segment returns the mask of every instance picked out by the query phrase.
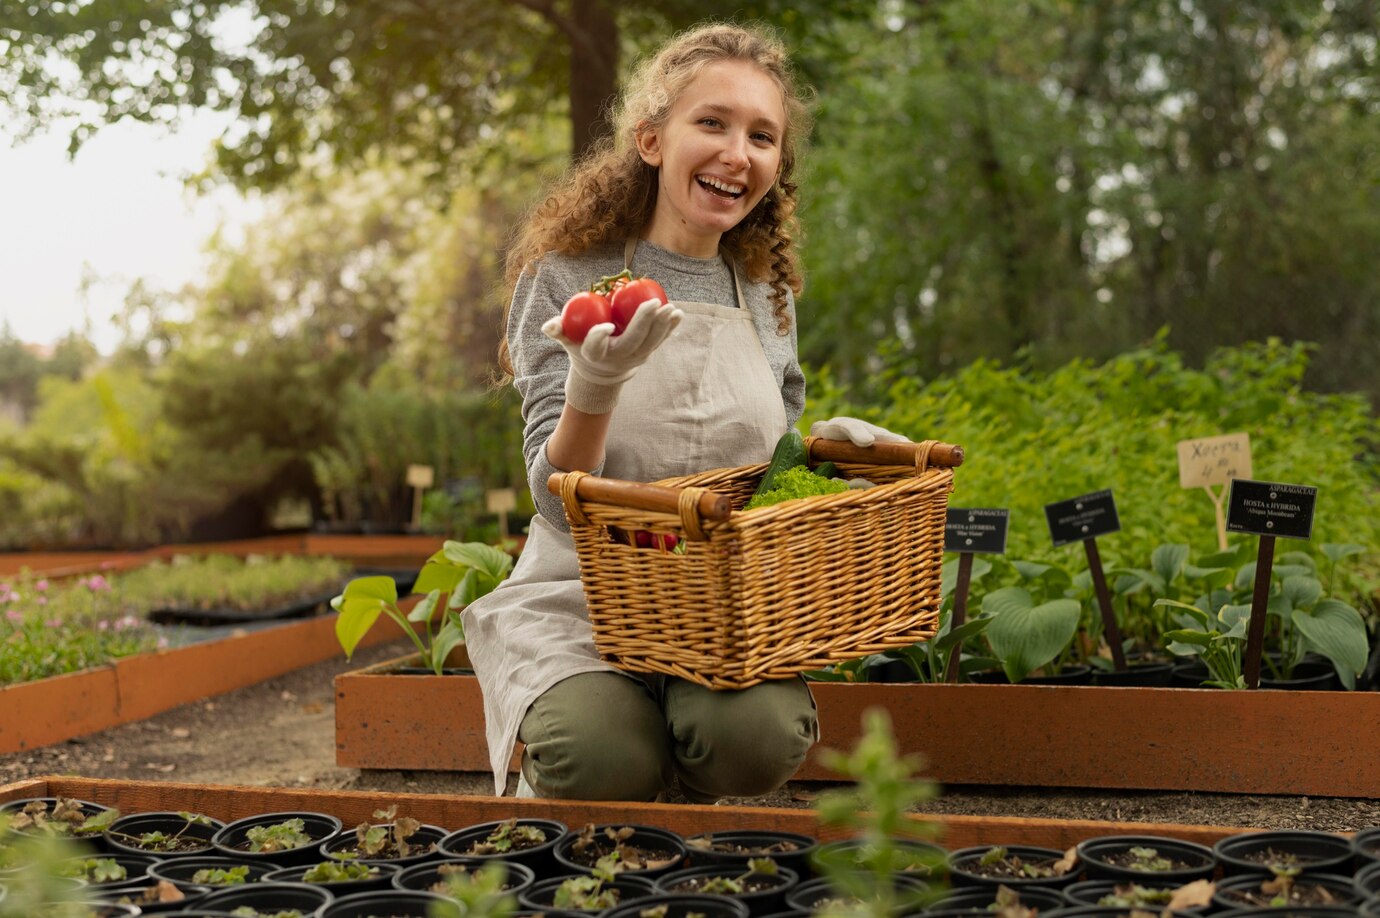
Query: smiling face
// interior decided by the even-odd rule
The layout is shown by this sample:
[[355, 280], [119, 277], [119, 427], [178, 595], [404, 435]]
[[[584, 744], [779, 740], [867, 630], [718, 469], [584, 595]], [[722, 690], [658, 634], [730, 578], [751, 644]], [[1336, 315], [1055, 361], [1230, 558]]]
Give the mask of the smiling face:
[[744, 219], [771, 187], [778, 173], [786, 115], [781, 88], [771, 76], [747, 61], [727, 60], [707, 64], [685, 88], [668, 113], [665, 124], [639, 132], [636, 145], [643, 160], [659, 170], [656, 206], [643, 237], [664, 248], [698, 258], [716, 255], [721, 236]]

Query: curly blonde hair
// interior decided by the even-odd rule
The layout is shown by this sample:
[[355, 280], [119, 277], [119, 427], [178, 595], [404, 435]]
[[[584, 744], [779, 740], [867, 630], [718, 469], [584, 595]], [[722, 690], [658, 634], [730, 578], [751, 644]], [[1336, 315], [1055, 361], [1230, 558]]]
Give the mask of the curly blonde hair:
[[[765, 27], [710, 23], [682, 32], [640, 64], [624, 92], [615, 113], [613, 136], [602, 140], [552, 188], [519, 229], [507, 254], [505, 280], [509, 300], [519, 277], [533, 262], [551, 251], [572, 256], [635, 233], [650, 219], [657, 201], [657, 170], [643, 161], [634, 142], [640, 131], [663, 127], [675, 102], [706, 65], [722, 61], [745, 61], [756, 65], [780, 86], [788, 122], [781, 143], [780, 176], [745, 219], [722, 236], [721, 245], [754, 282], [769, 282], [779, 334], [788, 334], [787, 289], [798, 295], [804, 287], [796, 249], [797, 186], [792, 180], [811, 121], [805, 95], [794, 79], [784, 44]], [[505, 334], [499, 346], [499, 365], [510, 378], [513, 371]], [[506, 327], [511, 301], [505, 308], [502, 327]]]

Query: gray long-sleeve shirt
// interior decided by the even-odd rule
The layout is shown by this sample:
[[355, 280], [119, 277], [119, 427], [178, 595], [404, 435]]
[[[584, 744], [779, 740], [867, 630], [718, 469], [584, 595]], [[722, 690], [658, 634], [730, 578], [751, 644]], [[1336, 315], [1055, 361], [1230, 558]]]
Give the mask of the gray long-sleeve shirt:
[[[506, 331], [515, 375], [514, 384], [523, 400], [524, 438], [523, 447], [530, 489], [537, 511], [560, 530], [568, 531], [561, 500], [547, 491], [547, 479], [559, 470], [547, 460], [546, 445], [563, 410], [569, 359], [563, 348], [540, 332], [543, 323], [560, 312], [567, 298], [602, 277], [615, 274], [623, 269], [622, 244], [602, 247], [576, 257], [550, 253], [522, 274], [515, 288]], [[635, 276], [649, 276], [659, 282], [672, 302], [707, 302], [748, 308], [769, 364], [780, 387], [789, 427], [796, 425], [804, 410], [805, 382], [798, 360], [794, 300], [788, 299], [789, 334], [778, 334], [769, 284], [742, 283], [746, 304], [736, 303], [732, 274], [722, 257], [694, 258], [663, 249], [644, 240], [638, 244], [631, 267]]]

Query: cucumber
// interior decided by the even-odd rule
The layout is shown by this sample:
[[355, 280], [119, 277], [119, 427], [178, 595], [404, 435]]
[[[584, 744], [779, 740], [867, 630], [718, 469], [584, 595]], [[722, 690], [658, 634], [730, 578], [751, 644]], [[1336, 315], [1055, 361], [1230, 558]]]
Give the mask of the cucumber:
[[830, 461], [825, 461], [813, 469], [814, 474], [827, 479], [831, 479], [838, 476], [836, 464]]
[[760, 494], [773, 489], [775, 477], [787, 469], [808, 464], [802, 436], [792, 427], [779, 439], [765, 473], [755, 493]]

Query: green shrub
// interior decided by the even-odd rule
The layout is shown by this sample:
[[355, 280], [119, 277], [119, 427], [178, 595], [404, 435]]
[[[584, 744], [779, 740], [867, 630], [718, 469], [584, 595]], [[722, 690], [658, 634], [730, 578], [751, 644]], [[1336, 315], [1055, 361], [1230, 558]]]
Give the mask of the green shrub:
[[1148, 347], [1115, 357], [1101, 365], [1078, 360], [1047, 374], [980, 361], [933, 382], [893, 375], [888, 381], [889, 403], [870, 407], [855, 406], [822, 374], [816, 374], [806, 421], [842, 414], [862, 417], [917, 439], [933, 437], [964, 445], [967, 462], [958, 470], [951, 505], [1011, 507], [1009, 557], [1054, 563], [1068, 570], [1086, 569], [1080, 545], [1052, 548], [1043, 512], [1044, 504], [1108, 487], [1114, 491], [1123, 529], [1098, 541], [1106, 565], [1145, 569], [1156, 546], [1167, 543], [1187, 543], [1196, 557], [1218, 551], [1213, 505], [1203, 490], [1179, 488], [1176, 441], [1242, 431], [1251, 435], [1254, 478], [1313, 485], [1319, 488], [1312, 542], [1285, 542], [1279, 550], [1306, 550], [1326, 566], [1318, 548], [1324, 543], [1360, 543], [1368, 551], [1342, 573], [1332, 593], [1365, 601], [1375, 586], [1380, 538], [1380, 494], [1373, 451], [1378, 426], [1364, 395], [1305, 392], [1301, 385], [1311, 346], [1274, 340], [1218, 350], [1202, 370], [1186, 367], [1181, 357], [1167, 349], [1162, 335]]

